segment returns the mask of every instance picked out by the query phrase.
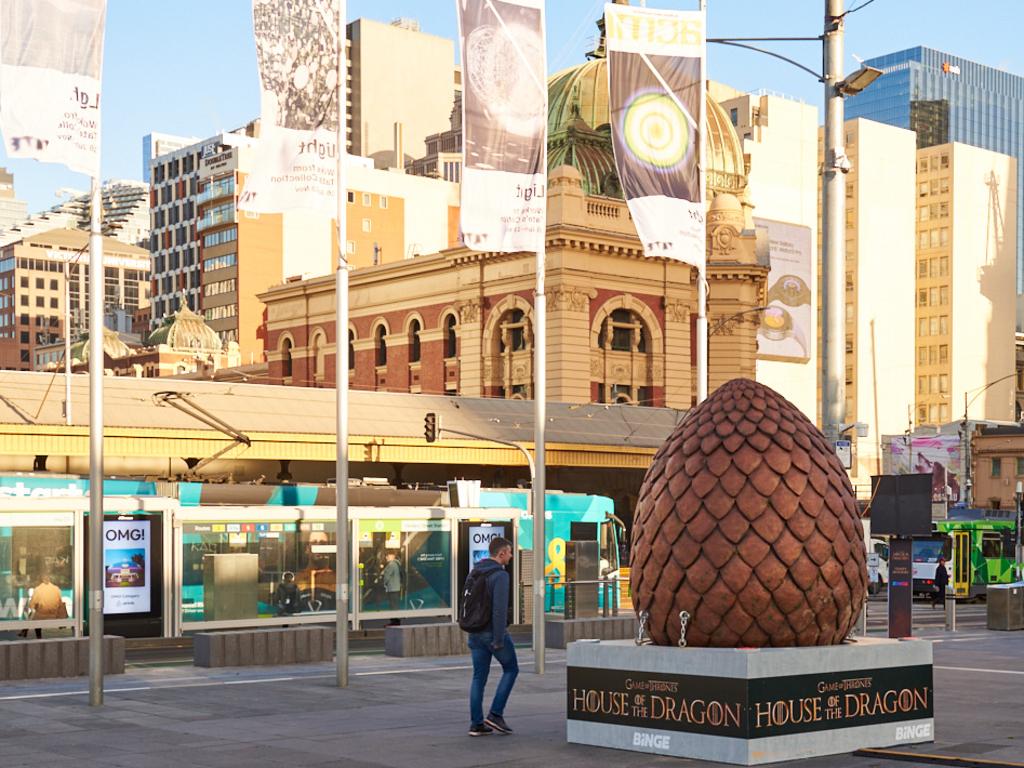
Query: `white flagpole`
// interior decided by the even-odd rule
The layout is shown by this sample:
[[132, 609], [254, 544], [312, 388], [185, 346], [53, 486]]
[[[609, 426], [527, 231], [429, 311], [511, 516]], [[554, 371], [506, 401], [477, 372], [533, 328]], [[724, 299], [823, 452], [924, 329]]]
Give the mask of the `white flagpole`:
[[[534, 347], [535, 463], [532, 510], [533, 514], [533, 577], [534, 593], [533, 616], [533, 648], [536, 674], [543, 675], [545, 667], [545, 608], [546, 596], [545, 573], [546, 544], [545, 535], [545, 497], [546, 483], [545, 460], [546, 406], [546, 344], [545, 241], [536, 253], [536, 273]], [[542, 236], [546, 241], [546, 231]]]
[[101, 206], [101, 189], [98, 174], [92, 177], [89, 249], [89, 392], [89, 434], [90, 456], [89, 479], [89, 640], [90, 706], [103, 705], [103, 637], [104, 633], [103, 596], [103, 391], [104, 356], [103, 351], [103, 319], [104, 273], [102, 240], [100, 224]]
[[70, 335], [71, 331], [70, 314], [70, 260], [65, 260], [63, 265], [64, 281], [64, 344], [65, 390], [65, 424], [69, 426], [72, 424], [71, 383], [71, 342]]
[[337, 199], [336, 222], [338, 257], [338, 266], [336, 272], [336, 328], [335, 332], [336, 360], [336, 435], [336, 637], [336, 674], [338, 687], [347, 687], [349, 680], [348, 614], [349, 602], [349, 552], [348, 465], [349, 361], [348, 331], [349, 315], [349, 277], [347, 261], [347, 224], [346, 220], [347, 188], [347, 115], [346, 108], [347, 86], [346, 39], [346, 2], [339, 0], [336, 41], [337, 63], [337, 136], [336, 195]]
[[[698, 405], [708, 397], [708, 331], [707, 308], [707, 264], [705, 255], [703, 265], [698, 271], [697, 279], [698, 285], [698, 314], [696, 331], [697, 335], [697, 399]], [[699, 115], [698, 129], [699, 133], [699, 184], [701, 198], [705, 200], [705, 208], [702, 212], [706, 222], [707, 209], [706, 158], [707, 125], [706, 84], [706, 42], [701, 73]], [[700, 0], [699, 8], [704, 17], [704, 30], [706, 38], [707, 26], [707, 0]]]

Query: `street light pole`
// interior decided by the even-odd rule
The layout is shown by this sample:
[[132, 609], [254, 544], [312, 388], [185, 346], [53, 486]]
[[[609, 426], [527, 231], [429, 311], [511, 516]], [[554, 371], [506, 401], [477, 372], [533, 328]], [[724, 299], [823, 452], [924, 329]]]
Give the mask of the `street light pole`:
[[824, 125], [824, 154], [822, 188], [822, 268], [824, 331], [822, 335], [822, 427], [829, 444], [833, 446], [838, 437], [838, 428], [845, 420], [845, 186], [844, 174], [849, 168], [844, 145], [844, 112], [843, 97], [838, 87], [843, 78], [843, 0], [825, 0], [824, 47], [825, 118]]
[[962, 461], [964, 477], [963, 490], [964, 503], [969, 509], [972, 500], [971, 459], [970, 453], [971, 441], [968, 431], [968, 413], [969, 405], [973, 402], [991, 387], [1008, 379], [1017, 377], [1015, 372], [989, 382], [977, 390], [973, 397], [968, 401], [969, 390], [964, 392], [964, 409], [962, 421], [962, 429], [964, 444], [962, 455]]
[[1017, 481], [1015, 490], [1016, 512], [1015, 542], [1015, 562], [1016, 580], [1020, 581], [1022, 577], [1022, 545], [1021, 529], [1022, 521], [1022, 495], [1024, 495], [1024, 483]]

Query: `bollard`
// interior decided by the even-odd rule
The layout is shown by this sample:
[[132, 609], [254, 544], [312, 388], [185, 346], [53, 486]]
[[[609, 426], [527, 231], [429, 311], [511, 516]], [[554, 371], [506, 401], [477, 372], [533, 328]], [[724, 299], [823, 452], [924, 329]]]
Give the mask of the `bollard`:
[[956, 632], [956, 602], [954, 588], [947, 584], [945, 596], [945, 628], [947, 631]]
[[610, 614], [610, 607], [609, 603], [610, 597], [609, 587], [610, 583], [608, 580], [603, 580], [602, 586], [603, 596], [603, 609], [602, 614], [604, 618], [608, 618]]
[[861, 627], [861, 634], [866, 637], [868, 634], [868, 610], [869, 606], [867, 596], [865, 596], [861, 618], [862, 629]]

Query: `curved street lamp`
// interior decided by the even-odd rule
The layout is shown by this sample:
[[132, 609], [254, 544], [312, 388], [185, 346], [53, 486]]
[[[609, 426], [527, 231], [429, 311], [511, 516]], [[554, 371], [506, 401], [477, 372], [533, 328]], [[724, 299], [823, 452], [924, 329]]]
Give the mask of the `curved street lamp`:
[[[961, 427], [964, 443], [964, 497], [965, 505], [969, 508], [972, 500], [971, 462], [970, 457], [970, 437], [967, 432], [968, 412], [969, 406], [992, 386], [1017, 376], [1016, 371], [1012, 373], [996, 379], [974, 390], [964, 391], [964, 409]], [[973, 392], [976, 394], [968, 400], [968, 396]]]

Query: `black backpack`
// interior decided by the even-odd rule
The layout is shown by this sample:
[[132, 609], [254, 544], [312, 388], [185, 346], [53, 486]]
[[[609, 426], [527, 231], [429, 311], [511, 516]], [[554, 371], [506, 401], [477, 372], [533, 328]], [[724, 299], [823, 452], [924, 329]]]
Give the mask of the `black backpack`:
[[491, 596], [487, 583], [487, 574], [474, 570], [468, 576], [463, 589], [462, 598], [462, 604], [458, 622], [461, 629], [468, 633], [474, 633], [482, 631], [490, 625], [492, 616], [492, 603]]

